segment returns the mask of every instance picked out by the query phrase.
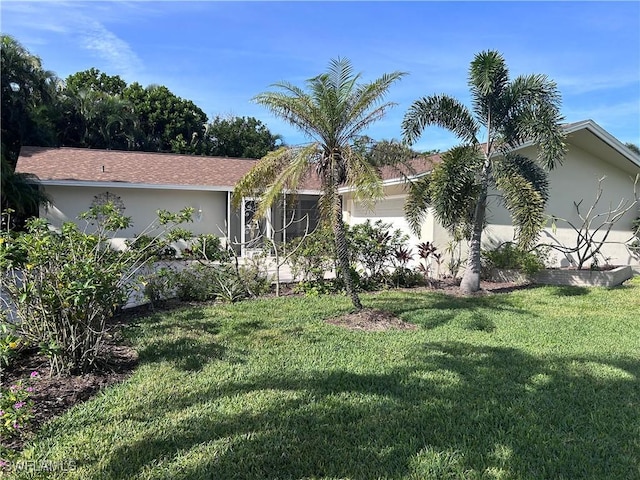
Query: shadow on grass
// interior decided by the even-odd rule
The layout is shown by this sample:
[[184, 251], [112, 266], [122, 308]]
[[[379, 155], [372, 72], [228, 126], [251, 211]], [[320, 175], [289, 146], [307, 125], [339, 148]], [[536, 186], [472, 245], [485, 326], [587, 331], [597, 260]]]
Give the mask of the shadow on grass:
[[408, 298], [405, 297], [394, 302], [392, 296], [385, 296], [384, 298], [370, 297], [366, 300], [367, 306], [390, 311], [405, 320], [428, 329], [433, 329], [444, 325], [454, 320], [462, 321], [462, 327], [466, 329], [490, 332], [496, 329], [491, 316], [496, 313], [517, 314], [525, 314], [529, 316], [535, 316], [529, 309], [523, 308], [511, 297], [506, 295], [499, 295], [464, 297], [451, 296], [441, 293], [435, 292], [428, 294], [423, 298], [413, 296]]
[[[596, 357], [541, 359], [514, 349], [471, 346], [460, 342], [423, 343], [412, 352], [413, 363], [379, 374], [338, 370], [300, 373], [292, 369], [220, 384], [181, 399], [180, 406], [153, 413], [171, 418], [179, 414], [186, 427], [163, 434], [153, 431], [116, 449], [104, 460], [101, 478], [134, 478], [161, 460], [169, 463], [180, 453], [180, 478], [420, 478], [480, 478], [491, 472], [505, 478], [596, 478], [619, 479], [637, 478], [640, 457], [638, 403], [640, 399], [640, 363], [635, 359], [610, 360]], [[241, 404], [248, 395], [273, 395], [273, 400], [259, 408], [241, 407], [216, 417], [198, 412], [197, 404], [230, 397]], [[189, 464], [185, 459], [191, 451], [197, 460]], [[204, 448], [216, 444], [215, 453]]]
[[589, 295], [590, 289], [586, 287], [578, 286], [554, 286], [549, 288], [551, 289], [551, 294], [558, 296], [570, 297], [571, 296], [580, 296]]

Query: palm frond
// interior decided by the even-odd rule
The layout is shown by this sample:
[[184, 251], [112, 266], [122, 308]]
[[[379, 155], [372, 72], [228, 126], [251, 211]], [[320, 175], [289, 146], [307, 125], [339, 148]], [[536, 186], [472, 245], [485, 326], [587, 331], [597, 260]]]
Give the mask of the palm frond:
[[546, 173], [535, 161], [520, 155], [508, 155], [504, 158], [495, 162], [493, 172], [496, 185], [503, 194], [504, 205], [511, 214], [519, 244], [524, 248], [528, 248], [535, 241], [546, 222], [545, 209], [547, 200], [549, 196], [549, 185]]
[[465, 143], [471, 144], [478, 143], [477, 136], [479, 128], [469, 109], [457, 100], [447, 95], [436, 95], [422, 98], [414, 102], [404, 116], [402, 124], [403, 139], [412, 145], [419, 138], [425, 128], [432, 125], [439, 126], [449, 130], [455, 134]]
[[435, 167], [430, 175], [421, 178], [411, 183], [405, 206], [405, 215], [410, 226], [414, 233], [418, 234], [430, 208], [441, 225], [457, 237], [462, 231], [464, 237], [468, 236], [473, 219], [475, 206], [480, 190], [480, 186], [475, 173], [484, 160], [482, 153], [479, 149], [473, 146], [460, 146], [454, 148], [442, 155], [442, 162]]
[[304, 178], [309, 172], [311, 163], [317, 150], [317, 144], [311, 144], [302, 148], [283, 147], [268, 154], [257, 162], [255, 166], [237, 182], [232, 195], [232, 203], [236, 208], [244, 197], [260, 197], [258, 215], [266, 210], [268, 201], [272, 201], [280, 195], [285, 189], [295, 191]]
[[442, 162], [433, 169], [430, 189], [435, 218], [448, 230], [454, 235], [461, 231], [470, 232], [473, 221], [475, 208], [481, 189], [481, 185], [478, 179], [477, 174], [484, 162], [484, 156], [481, 150], [476, 146], [457, 146], [442, 155]]
[[561, 101], [559, 92], [555, 83], [543, 75], [529, 75], [516, 77], [505, 92], [509, 105], [509, 110], [504, 121], [501, 133], [507, 145], [513, 148], [525, 142], [533, 141], [538, 148], [538, 161], [547, 168], [552, 169], [556, 164], [561, 163], [566, 152], [565, 135], [561, 125], [563, 118], [560, 112]]
[[431, 176], [428, 175], [412, 181], [409, 185], [409, 190], [404, 207], [405, 217], [410, 227], [414, 234], [419, 235], [422, 225], [427, 218], [430, 206], [432, 202], [430, 190]]
[[503, 92], [508, 84], [509, 80], [509, 73], [504, 59], [501, 54], [495, 51], [483, 51], [475, 56], [470, 65], [468, 82], [472, 98], [473, 109], [479, 122], [485, 127], [490, 128], [489, 122], [493, 123], [492, 115], [500, 113], [500, 102]]
[[382, 198], [384, 194], [382, 184], [380, 169], [367, 160], [366, 156], [355, 150], [349, 148], [342, 152], [346, 168], [347, 175], [347, 179], [346, 183], [354, 188], [354, 198], [365, 206], [365, 208], [372, 209], [375, 202]]

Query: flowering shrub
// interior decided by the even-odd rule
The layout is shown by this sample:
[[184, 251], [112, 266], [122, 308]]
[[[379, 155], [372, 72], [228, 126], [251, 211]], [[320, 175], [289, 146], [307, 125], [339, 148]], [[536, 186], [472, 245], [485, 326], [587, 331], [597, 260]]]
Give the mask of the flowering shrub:
[[6, 367], [10, 364], [11, 360], [21, 345], [21, 340], [15, 333], [15, 328], [11, 325], [7, 323], [3, 323], [0, 319], [0, 368]]
[[[33, 416], [33, 401], [30, 397], [33, 391], [33, 387], [29, 385], [25, 386], [21, 380], [6, 388], [0, 386], [0, 436], [7, 437], [18, 436]], [[31, 372], [31, 378], [38, 378], [38, 372]]]
[[152, 260], [148, 252], [156, 252], [162, 247], [183, 237], [187, 232], [175, 226], [191, 220], [192, 209], [186, 208], [177, 214], [159, 210], [157, 220], [142, 233], [153, 232], [154, 236], [144, 248], [113, 249], [111, 242], [118, 232], [131, 226], [131, 219], [122, 215], [112, 204], [93, 207], [79, 217], [88, 223], [84, 229], [71, 222], [64, 223], [58, 231], [50, 228], [45, 219], [32, 219], [27, 222], [26, 231], [20, 233], [5, 231], [0, 233], [0, 268], [6, 273], [1, 277], [2, 288], [7, 294], [14, 309], [20, 335], [31, 344], [40, 346], [49, 358], [52, 373], [83, 373], [92, 369], [106, 334], [106, 321], [117, 309], [125, 304], [137, 284], [146, 264]]

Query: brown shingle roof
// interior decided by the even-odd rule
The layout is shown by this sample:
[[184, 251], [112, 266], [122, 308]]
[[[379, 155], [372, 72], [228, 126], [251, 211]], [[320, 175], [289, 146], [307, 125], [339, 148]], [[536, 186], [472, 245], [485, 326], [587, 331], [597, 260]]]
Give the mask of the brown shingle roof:
[[66, 180], [94, 182], [118, 182], [136, 184], [233, 187], [240, 178], [257, 162], [253, 159], [243, 159], [157, 153], [122, 151], [63, 147], [59, 148], [35, 147], [23, 146], [15, 171], [33, 173], [42, 181], [53, 180], [61, 181]]
[[[35, 174], [41, 181], [117, 182], [131, 184], [188, 186], [201, 187], [219, 187], [231, 190], [242, 176], [254, 166], [257, 160], [220, 157], [211, 157], [188, 155], [62, 147], [62, 148], [23, 146], [17, 164], [16, 171]], [[413, 159], [410, 163], [410, 169], [405, 166], [397, 168], [386, 167], [382, 169], [383, 180], [402, 179], [403, 175], [410, 176], [430, 171], [440, 160], [438, 155]], [[316, 175], [311, 175], [302, 188], [308, 190], [317, 190], [321, 187]]]

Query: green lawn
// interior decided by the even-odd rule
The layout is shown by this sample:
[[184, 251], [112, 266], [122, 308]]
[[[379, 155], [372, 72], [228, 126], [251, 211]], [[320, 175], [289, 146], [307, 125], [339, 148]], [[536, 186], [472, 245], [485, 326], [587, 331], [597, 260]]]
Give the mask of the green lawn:
[[476, 298], [451, 298], [438, 293], [390, 292], [363, 296], [365, 306], [389, 310], [420, 327], [417, 331], [355, 332], [328, 324], [322, 319], [349, 311], [349, 300], [339, 297], [269, 299], [216, 307], [192, 308], [150, 316], [127, 331], [140, 354], [140, 365], [129, 381], [109, 389], [49, 424], [34, 442], [34, 455], [52, 462], [74, 459], [78, 470], [61, 473], [59, 478], [88, 479], [380, 479], [640, 479], [640, 277], [616, 289], [544, 287]]

